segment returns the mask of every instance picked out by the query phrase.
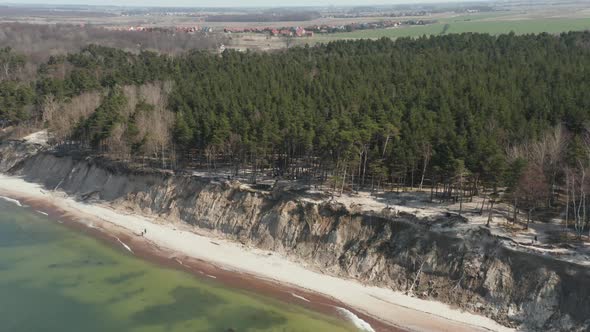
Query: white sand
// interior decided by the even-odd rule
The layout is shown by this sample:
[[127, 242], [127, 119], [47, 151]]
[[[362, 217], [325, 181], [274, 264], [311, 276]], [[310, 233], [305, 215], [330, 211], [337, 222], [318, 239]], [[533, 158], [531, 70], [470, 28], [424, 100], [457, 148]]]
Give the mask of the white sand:
[[171, 223], [160, 223], [155, 220], [134, 215], [127, 215], [105, 206], [78, 202], [59, 192], [50, 192], [43, 190], [39, 185], [28, 183], [19, 178], [0, 175], [0, 195], [44, 200], [70, 213], [75, 214], [84, 224], [102, 227], [94, 220], [98, 218], [109, 223], [120, 226], [135, 234], [147, 229], [145, 237], [160, 246], [189, 256], [209, 262], [226, 269], [244, 272], [285, 284], [289, 284], [334, 298], [359, 311], [378, 319], [406, 329], [417, 331], [450, 331], [454, 332], [471, 331], [513, 331], [488, 318], [453, 309], [442, 303], [413, 298], [388, 289], [365, 286], [358, 282], [324, 275], [307, 269], [276, 254], [260, 250], [246, 248], [238, 243], [218, 238], [212, 244], [212, 238], [194, 233], [188, 226]]

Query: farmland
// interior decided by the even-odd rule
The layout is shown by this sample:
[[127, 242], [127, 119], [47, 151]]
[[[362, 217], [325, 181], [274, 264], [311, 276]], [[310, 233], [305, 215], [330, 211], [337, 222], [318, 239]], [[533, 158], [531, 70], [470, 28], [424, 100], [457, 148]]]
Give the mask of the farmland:
[[425, 35], [439, 35], [443, 34], [472, 32], [479, 33], [500, 34], [513, 32], [517, 34], [540, 33], [540, 32], [555, 33], [574, 31], [586, 30], [590, 29], [590, 16], [586, 18], [532, 18], [516, 16], [504, 14], [483, 14], [479, 15], [464, 15], [440, 19], [437, 23], [420, 26], [410, 26], [398, 28], [374, 30], [361, 30], [348, 33], [344, 33], [327, 35], [319, 35], [313, 38], [313, 42], [327, 42], [332, 40], [345, 39], [375, 39], [385, 37], [389, 38], [410, 37], [419, 37]]
[[[512, 0], [508, 1], [490, 1], [488, 5], [480, 7], [460, 4], [367, 7], [363, 9], [348, 7], [309, 7], [297, 9], [241, 8], [231, 10], [219, 8], [155, 8], [131, 9], [120, 7], [64, 7], [59, 9], [10, 6], [0, 7], [0, 35], [8, 35], [0, 41], [0, 46], [7, 45], [11, 39], [13, 45], [31, 45], [41, 54], [54, 54], [77, 50], [86, 43], [95, 43], [113, 45], [124, 40], [130, 40], [124, 47], [131, 49], [143, 48], [168, 53], [176, 53], [194, 48], [221, 51], [225, 49], [263, 51], [269, 51], [297, 46], [310, 45], [346, 39], [369, 39], [432, 36], [470, 32], [497, 35], [513, 32], [518, 35], [544, 32], [554, 34], [570, 31], [590, 30], [590, 7], [587, 0], [556, 1], [550, 0]], [[57, 40], [47, 40], [47, 34], [54, 36]], [[298, 29], [308, 33], [296, 34]]]

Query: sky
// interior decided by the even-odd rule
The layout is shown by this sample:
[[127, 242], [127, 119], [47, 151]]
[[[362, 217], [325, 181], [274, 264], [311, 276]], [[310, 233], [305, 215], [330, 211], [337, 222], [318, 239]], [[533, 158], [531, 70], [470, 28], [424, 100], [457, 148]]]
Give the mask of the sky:
[[299, 6], [319, 6], [338, 5], [343, 6], [366, 5], [400, 4], [415, 3], [431, 3], [454, 2], [474, 2], [474, 0], [314, 0], [281, 1], [279, 0], [212, 0], [0, 0], [0, 3], [23, 4], [43, 4], [47, 5], [62, 4], [107, 5], [132, 6], [165, 6], [169, 7], [178, 6], [201, 7], [267, 7], [288, 6], [292, 7]]

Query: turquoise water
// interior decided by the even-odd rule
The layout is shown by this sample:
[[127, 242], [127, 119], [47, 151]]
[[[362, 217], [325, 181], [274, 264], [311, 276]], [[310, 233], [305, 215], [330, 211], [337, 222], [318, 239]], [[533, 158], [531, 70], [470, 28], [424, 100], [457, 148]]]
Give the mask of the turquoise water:
[[301, 307], [236, 289], [230, 289], [212, 280], [202, 280], [184, 272], [161, 267], [139, 259], [126, 252], [112, 248], [90, 237], [74, 231], [34, 211], [0, 200], [0, 331], [21, 332], [83, 332], [130, 331], [134, 332], [229, 331], [356, 331], [352, 325], [333, 317], [317, 313]]

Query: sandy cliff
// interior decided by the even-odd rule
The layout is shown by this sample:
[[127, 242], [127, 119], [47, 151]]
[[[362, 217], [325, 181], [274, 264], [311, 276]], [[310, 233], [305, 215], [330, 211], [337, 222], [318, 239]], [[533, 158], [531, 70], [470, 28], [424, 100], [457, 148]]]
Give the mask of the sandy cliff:
[[[278, 187], [271, 191], [254, 190], [238, 183], [134, 169], [97, 158], [76, 158], [45, 152], [40, 145], [31, 146], [17, 142], [8, 142], [0, 146], [0, 172], [23, 176], [28, 181], [39, 183], [50, 190], [59, 189], [82, 200], [100, 200], [116, 207], [169, 220], [179, 220], [255, 247], [279, 252], [308, 267], [331, 275], [356, 279], [368, 284], [412, 293], [419, 297], [440, 301], [492, 318], [506, 326], [519, 327], [524, 330], [585, 331], [590, 330], [590, 268], [507, 248], [484, 227], [452, 232], [453, 222], [463, 222], [460, 217], [419, 218], [409, 213], [392, 214], [388, 210], [377, 213], [353, 211], [346, 206], [325, 201], [317, 203], [304, 198], [307, 194], [300, 190]], [[445, 232], [433, 230], [432, 224], [449, 224]]]

